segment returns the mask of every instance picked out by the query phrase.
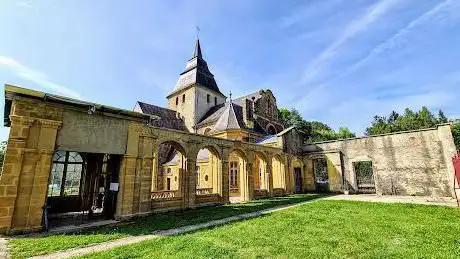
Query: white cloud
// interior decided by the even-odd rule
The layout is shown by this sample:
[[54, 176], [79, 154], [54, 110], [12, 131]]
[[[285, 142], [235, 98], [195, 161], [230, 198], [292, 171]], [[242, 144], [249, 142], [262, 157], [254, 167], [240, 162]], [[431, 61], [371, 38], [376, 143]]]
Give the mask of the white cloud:
[[18, 6], [26, 8], [32, 8], [32, 6], [29, 2], [25, 1], [20, 1], [16, 3], [17, 5]]
[[21, 78], [35, 83], [46, 89], [54, 91], [58, 93], [62, 94], [76, 98], [81, 98], [80, 94], [76, 92], [65, 86], [56, 83], [49, 80], [47, 75], [34, 70], [28, 67], [23, 65], [17, 61], [11, 58], [4, 56], [0, 56], [0, 65], [8, 68], [12, 70], [17, 76]]
[[307, 68], [302, 79], [302, 83], [306, 84], [312, 81], [328, 63], [331, 60], [337, 55], [339, 48], [349, 40], [358, 34], [368, 29], [370, 25], [376, 21], [382, 16], [395, 6], [401, 1], [398, 0], [383, 0], [369, 8], [363, 15], [353, 20], [347, 24], [341, 36], [334, 41], [310, 63]]
[[[373, 48], [371, 52], [357, 62], [345, 69], [345, 71], [332, 79], [322, 83], [313, 88], [308, 94], [304, 96], [297, 102], [297, 106], [302, 107], [304, 111], [307, 111], [314, 108], [316, 102], [317, 104], [318, 97], [322, 92], [319, 91], [324, 89], [323, 88], [331, 86], [331, 82], [342, 78], [350, 74], [366, 63], [374, 57], [398, 46], [399, 42], [416, 28], [437, 18], [441, 21], [443, 17], [447, 16], [446, 11], [455, 12], [455, 8], [452, 8], [452, 4], [456, 1], [449, 0], [445, 0], [417, 17], [417, 18], [408, 23], [405, 27], [401, 29], [390, 37], [385, 40], [380, 44]], [[320, 101], [322, 98], [319, 98]]]
[[[404, 27], [371, 50], [371, 51], [368, 55], [361, 59], [350, 67], [343, 73], [339, 77], [339, 78], [344, 76], [354, 71], [374, 57], [382, 53], [394, 48], [398, 47], [402, 39], [412, 32], [413, 29], [437, 18], [441, 18], [447, 16], [446, 11], [458, 12], [460, 10], [455, 10], [452, 6], [455, 2], [451, 0], [447, 0], [440, 3], [424, 13], [419, 16]], [[458, 4], [458, 0], [456, 3]]]

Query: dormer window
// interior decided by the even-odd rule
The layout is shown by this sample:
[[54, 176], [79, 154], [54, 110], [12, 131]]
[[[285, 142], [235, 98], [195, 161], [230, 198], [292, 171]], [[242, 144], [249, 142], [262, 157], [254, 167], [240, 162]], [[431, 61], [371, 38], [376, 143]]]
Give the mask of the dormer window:
[[210, 94], [207, 94], [207, 103], [210, 103]]
[[183, 94], [182, 97], [182, 102], [185, 103], [185, 94]]

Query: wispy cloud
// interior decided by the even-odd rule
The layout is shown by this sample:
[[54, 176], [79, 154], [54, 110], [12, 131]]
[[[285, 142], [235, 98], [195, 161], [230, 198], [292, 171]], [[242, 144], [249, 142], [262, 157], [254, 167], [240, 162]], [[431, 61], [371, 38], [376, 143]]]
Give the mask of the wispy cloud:
[[354, 72], [373, 58], [383, 53], [400, 46], [403, 39], [415, 29], [420, 26], [436, 19], [441, 19], [449, 14], [445, 12], [455, 12], [455, 8], [451, 8], [455, 1], [458, 5], [459, 1], [445, 0], [417, 17], [411, 21], [404, 27], [375, 47], [364, 57], [345, 69], [342, 73], [333, 78], [321, 83], [315, 87], [306, 95], [302, 99], [298, 101], [298, 106], [304, 106], [305, 109], [311, 108], [310, 105], [304, 105], [307, 103], [311, 103], [311, 97], [330, 85], [332, 81], [336, 81]]
[[370, 53], [351, 66], [343, 73], [338, 77], [342, 77], [354, 71], [363, 65], [374, 57], [387, 51], [393, 49], [397, 47], [401, 44], [403, 38], [412, 32], [413, 29], [429, 22], [436, 18], [441, 19], [449, 14], [445, 12], [457, 12], [460, 10], [455, 10], [453, 7], [454, 2], [459, 3], [458, 1], [447, 0], [438, 4], [426, 12], [422, 14], [413, 20], [404, 27], [378, 45], [370, 51]]
[[27, 1], [18, 1], [16, 4], [21, 7], [28, 8], [32, 8], [32, 5]]
[[368, 9], [363, 15], [353, 20], [347, 24], [342, 34], [336, 39], [323, 51], [310, 63], [305, 71], [302, 81], [303, 85], [304, 84], [311, 82], [329, 62], [331, 60], [336, 56], [340, 47], [353, 37], [369, 28], [371, 24], [378, 20], [382, 16], [394, 7], [401, 1], [397, 0], [382, 0]]
[[11, 70], [19, 77], [26, 80], [33, 82], [39, 85], [44, 88], [69, 96], [77, 98], [81, 98], [80, 94], [76, 92], [65, 86], [56, 83], [49, 80], [49, 78], [44, 74], [40, 72], [34, 70], [26, 66], [11, 58], [4, 56], [0, 56], [0, 66], [3, 66]]

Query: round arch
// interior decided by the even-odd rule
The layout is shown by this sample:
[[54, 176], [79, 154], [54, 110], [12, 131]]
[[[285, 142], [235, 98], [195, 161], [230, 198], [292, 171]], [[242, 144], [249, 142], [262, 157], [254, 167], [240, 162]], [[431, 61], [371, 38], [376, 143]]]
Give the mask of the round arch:
[[178, 193], [173, 195], [179, 195], [180, 187], [186, 167], [186, 160], [187, 150], [185, 145], [180, 141], [168, 139], [162, 139], [157, 144], [157, 153], [155, 157], [155, 161], [156, 165], [152, 173], [152, 191], [161, 191], [176, 192]]
[[214, 193], [222, 193], [222, 185], [220, 180], [218, 180], [222, 178], [222, 164], [221, 155], [217, 148], [213, 145], [203, 145], [197, 153], [195, 170], [196, 176], [196, 189], [197, 187], [196, 195], [204, 195]]
[[266, 132], [271, 135], [273, 135], [277, 134], [277, 131], [274, 125], [270, 123], [269, 123], [266, 128]]

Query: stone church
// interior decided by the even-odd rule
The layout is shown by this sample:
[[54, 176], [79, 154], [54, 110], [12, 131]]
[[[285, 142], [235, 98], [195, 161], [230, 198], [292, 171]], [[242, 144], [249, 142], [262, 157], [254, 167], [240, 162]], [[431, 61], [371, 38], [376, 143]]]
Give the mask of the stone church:
[[197, 39], [192, 57], [188, 61], [175, 86], [167, 97], [167, 108], [137, 101], [132, 111], [5, 84], [4, 124], [10, 131], [0, 182], [0, 232], [10, 234], [43, 230], [64, 225], [104, 219], [122, 220], [170, 210], [192, 209], [203, 206], [212, 206], [304, 192], [352, 193], [374, 193], [380, 195], [413, 195], [439, 197], [454, 197], [457, 184], [451, 159], [456, 152], [449, 123], [422, 130], [315, 143], [304, 143], [302, 133], [294, 127], [285, 128], [279, 117], [276, 99], [271, 90], [260, 90], [238, 98], [233, 98], [222, 93], [203, 56], [199, 40]]

